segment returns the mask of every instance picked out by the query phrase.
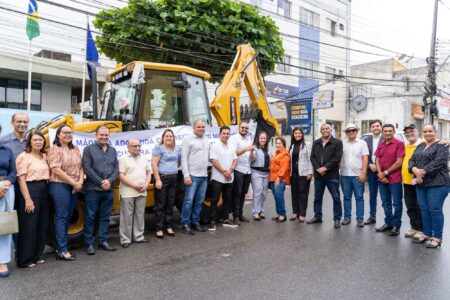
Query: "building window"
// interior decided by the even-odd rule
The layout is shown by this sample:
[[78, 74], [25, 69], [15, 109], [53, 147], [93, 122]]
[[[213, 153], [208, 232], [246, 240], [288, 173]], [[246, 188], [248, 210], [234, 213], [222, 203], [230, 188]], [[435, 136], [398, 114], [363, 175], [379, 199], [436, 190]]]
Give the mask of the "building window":
[[287, 18], [290, 18], [291, 8], [291, 2], [284, 0], [278, 0], [278, 15], [281, 15]]
[[261, 1], [263, 0], [250, 0], [250, 5], [258, 7], [261, 7]]
[[[27, 81], [10, 79], [4, 79], [0, 78], [0, 108], [23, 109], [27, 109], [27, 100], [28, 94]], [[40, 111], [41, 109], [41, 102], [42, 88], [40, 82], [32, 82], [31, 99], [31, 110]]]
[[361, 135], [365, 134], [370, 133], [370, 123], [374, 120], [362, 120], [361, 123]]
[[291, 56], [287, 55], [285, 55], [284, 57], [283, 55], [282, 63], [278, 64], [277, 67], [277, 71], [280, 72], [286, 73], [290, 73]]
[[344, 31], [344, 24], [340, 23], [339, 26], [340, 31]]
[[313, 12], [309, 10], [302, 8], [300, 8], [300, 23], [312, 27], [319, 28], [319, 24], [320, 18], [319, 14]]
[[332, 37], [336, 36], [336, 31], [337, 23], [335, 21], [329, 20], [328, 20], [330, 31], [331, 36], [334, 36]]
[[325, 78], [327, 82], [331, 82], [335, 83], [336, 68], [325, 67], [325, 73], [326, 71]]
[[333, 130], [332, 135], [336, 138], [342, 139], [341, 138], [342, 122], [340, 121], [330, 120], [326, 120], [325, 124], [326, 123], [330, 125], [332, 125], [331, 126]]
[[317, 78], [317, 72], [315, 72], [319, 69], [319, 65], [316, 63], [308, 61], [302, 60], [301, 60], [299, 64], [300, 66], [300, 76], [310, 78]]

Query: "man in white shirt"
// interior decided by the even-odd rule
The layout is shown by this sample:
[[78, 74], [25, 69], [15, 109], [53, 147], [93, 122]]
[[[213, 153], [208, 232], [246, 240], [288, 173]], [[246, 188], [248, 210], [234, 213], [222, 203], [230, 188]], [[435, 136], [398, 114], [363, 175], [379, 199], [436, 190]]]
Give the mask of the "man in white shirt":
[[370, 204], [370, 215], [368, 219], [364, 222], [365, 225], [374, 224], [376, 223], [377, 197], [378, 193], [378, 180], [376, 167], [375, 162], [376, 160], [374, 155], [379, 143], [384, 140], [383, 136], [381, 135], [382, 129], [382, 124], [381, 120], [374, 120], [370, 122], [370, 130], [372, 134], [364, 138], [368, 146], [369, 152], [368, 173], [367, 177], [369, 186]]
[[343, 140], [343, 155], [340, 165], [341, 181], [344, 198], [344, 218], [341, 225], [347, 225], [351, 223], [352, 201], [352, 196], [355, 195], [356, 205], [356, 218], [358, 227], [363, 227], [364, 209], [364, 186], [365, 182], [369, 157], [369, 151], [367, 143], [361, 139], [357, 139], [358, 129], [354, 124], [349, 123], [346, 128], [347, 139]]
[[223, 198], [222, 207], [224, 218], [223, 226], [233, 228], [238, 227], [229, 218], [229, 213], [231, 201], [233, 184], [233, 172], [237, 164], [237, 157], [235, 148], [228, 142], [230, 135], [230, 129], [227, 125], [220, 128], [220, 140], [211, 147], [210, 157], [210, 161], [213, 167], [212, 171], [210, 187], [211, 195], [211, 203], [209, 211], [209, 220], [208, 231], [215, 231], [216, 214], [217, 206], [221, 193]]
[[232, 146], [236, 149], [237, 159], [237, 165], [234, 171], [233, 190], [233, 194], [232, 198], [233, 204], [233, 211], [234, 223], [245, 222], [249, 222], [249, 219], [243, 216], [243, 209], [245, 200], [245, 196], [248, 191], [251, 180], [251, 168], [250, 164], [252, 159], [253, 144], [252, 140], [248, 137], [249, 125], [247, 122], [241, 122], [239, 126], [239, 133], [232, 136], [229, 141]]
[[207, 172], [209, 157], [209, 141], [205, 134], [205, 122], [202, 120], [198, 120], [194, 123], [193, 130], [193, 134], [184, 138], [181, 145], [182, 155], [181, 159], [182, 171], [184, 177], [185, 191], [182, 212], [182, 217], [181, 224], [183, 233], [191, 235], [195, 234], [192, 230], [199, 232], [203, 232], [207, 230], [202, 228], [199, 222], [202, 205], [206, 193], [207, 185]]

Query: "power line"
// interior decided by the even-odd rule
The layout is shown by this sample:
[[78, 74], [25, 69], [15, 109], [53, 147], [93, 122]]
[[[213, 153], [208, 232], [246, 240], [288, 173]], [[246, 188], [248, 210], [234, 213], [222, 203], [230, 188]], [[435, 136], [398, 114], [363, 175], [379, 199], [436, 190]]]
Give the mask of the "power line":
[[[201, 56], [192, 55], [187, 52], [179, 51], [167, 48], [161, 48], [156, 46], [150, 45], [144, 43], [140, 43], [148, 47], [154, 48], [153, 50], [173, 52], [198, 58], [202, 59], [206, 59], [218, 62], [223, 63], [223, 61], [213, 59], [204, 57], [205, 56]], [[262, 60], [273, 63], [288, 66], [302, 70], [311, 71], [322, 74], [333, 75], [333, 73], [297, 66], [292, 64], [280, 63], [279, 62], [266, 59], [262, 59]], [[370, 80], [376, 80], [388, 82], [398, 82], [398, 80], [383, 79], [364, 77], [352, 76], [346, 75], [347, 78], [361, 79]], [[41, 17], [41, 19], [45, 20], [59, 24], [68, 26], [82, 30], [87, 30], [81, 27]], [[4, 7], [0, 7], [2, 9], [18, 13], [24, 15], [29, 15], [26, 13]], [[80, 12], [84, 12], [95, 16], [96, 14], [76, 9], [76, 11]], [[180, 37], [179, 35], [171, 34], [166, 34], [173, 37]], [[135, 26], [135, 25], [125, 22], [121, 22], [127, 25]], [[229, 52], [235, 52], [233, 50], [222, 48]], [[41, 2], [52, 3], [52, 2], [45, 0], [41, 0]], [[115, 21], [114, 19], [106, 18], [110, 20]], [[130, 42], [136, 43], [136, 41], [132, 41]], [[205, 43], [197, 42], [203, 44]], [[70, 6], [68, 9], [70, 10]]]

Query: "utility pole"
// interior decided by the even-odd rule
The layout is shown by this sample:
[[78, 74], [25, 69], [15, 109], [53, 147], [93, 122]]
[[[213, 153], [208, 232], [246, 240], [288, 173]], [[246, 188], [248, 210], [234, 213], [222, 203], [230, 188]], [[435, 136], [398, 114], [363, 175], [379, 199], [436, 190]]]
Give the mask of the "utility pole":
[[435, 63], [436, 55], [436, 35], [437, 27], [438, 5], [439, 0], [435, 0], [434, 13], [432, 31], [431, 44], [430, 51], [430, 55], [427, 59], [428, 67], [428, 83], [425, 88], [426, 92], [423, 99], [424, 103], [425, 112], [425, 119], [424, 117], [425, 124], [432, 123], [434, 122], [434, 117], [437, 116], [436, 100], [433, 98], [436, 94], [437, 89], [436, 84], [436, 61]]

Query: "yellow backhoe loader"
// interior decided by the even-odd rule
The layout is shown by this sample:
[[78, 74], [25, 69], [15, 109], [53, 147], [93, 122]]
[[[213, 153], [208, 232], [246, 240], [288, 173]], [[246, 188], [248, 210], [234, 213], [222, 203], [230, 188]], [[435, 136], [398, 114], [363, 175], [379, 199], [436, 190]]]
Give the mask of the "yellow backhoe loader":
[[[256, 53], [249, 43], [237, 46], [237, 53], [231, 68], [226, 74], [210, 105], [206, 89], [206, 82], [210, 77], [209, 73], [185, 66], [138, 61], [119, 67], [108, 76], [107, 81], [111, 83], [108, 100], [104, 103], [100, 113], [93, 111], [90, 115], [91, 121], [76, 123], [72, 115], [64, 115], [39, 125], [35, 129], [39, 130], [48, 135], [49, 128], [56, 128], [63, 124], [68, 124], [77, 132], [94, 132], [99, 125], [106, 125], [114, 132], [144, 130], [194, 124], [195, 119], [203, 119], [212, 127], [211, 110], [216, 120], [218, 126], [239, 124], [241, 120], [254, 119], [257, 123], [257, 131], [264, 130], [272, 137], [279, 132], [278, 122], [271, 116], [268, 106], [264, 81], [258, 66]], [[84, 221], [84, 201], [82, 196], [75, 210], [69, 230], [69, 235], [72, 241], [81, 239]], [[250, 99], [250, 107], [241, 107], [240, 97], [243, 84], [247, 89]], [[154, 187], [151, 183], [148, 188], [147, 199], [147, 207], [153, 207], [154, 203], [153, 192]], [[118, 214], [120, 207], [118, 188], [116, 183], [113, 214]], [[180, 198], [177, 202], [177, 207], [181, 206]]]

